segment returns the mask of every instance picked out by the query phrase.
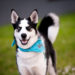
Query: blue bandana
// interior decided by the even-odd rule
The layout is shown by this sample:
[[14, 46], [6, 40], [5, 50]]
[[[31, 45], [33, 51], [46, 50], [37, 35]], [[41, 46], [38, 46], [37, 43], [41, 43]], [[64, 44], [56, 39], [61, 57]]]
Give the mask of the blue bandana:
[[[31, 45], [33, 46], [27, 49], [24, 49], [18, 46], [18, 49], [23, 52], [38, 52], [39, 53], [44, 51], [45, 49], [43, 45], [41, 39], [40, 41], [40, 37], [34, 45]], [[14, 40], [11, 46], [13, 47], [16, 43], [16, 41]]]

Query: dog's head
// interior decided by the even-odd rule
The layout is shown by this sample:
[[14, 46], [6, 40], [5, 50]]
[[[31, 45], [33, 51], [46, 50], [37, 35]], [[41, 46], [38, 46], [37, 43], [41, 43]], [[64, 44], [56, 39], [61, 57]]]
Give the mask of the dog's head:
[[26, 49], [32, 46], [37, 40], [38, 39], [36, 26], [38, 22], [38, 13], [36, 9], [34, 9], [30, 16], [31, 17], [25, 18], [20, 18], [14, 9], [12, 9], [11, 12], [11, 22], [14, 28], [14, 35], [17, 45], [22, 48]]

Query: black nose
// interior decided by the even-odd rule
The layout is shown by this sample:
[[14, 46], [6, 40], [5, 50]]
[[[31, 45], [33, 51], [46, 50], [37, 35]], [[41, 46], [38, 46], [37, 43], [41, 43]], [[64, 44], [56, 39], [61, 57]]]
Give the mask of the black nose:
[[28, 36], [24, 33], [20, 35], [22, 36], [21, 37], [24, 39]]

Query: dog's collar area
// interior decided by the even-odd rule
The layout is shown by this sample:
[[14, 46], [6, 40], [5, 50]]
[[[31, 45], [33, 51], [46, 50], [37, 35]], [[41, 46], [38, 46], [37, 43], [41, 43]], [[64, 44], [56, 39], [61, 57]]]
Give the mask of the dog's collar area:
[[[45, 49], [45, 48], [42, 43], [41, 39], [39, 38], [35, 44], [33, 45], [31, 45], [33, 46], [27, 49], [24, 49], [18, 46], [18, 49], [23, 52], [35, 52], [39, 53], [44, 51]], [[15, 39], [12, 44], [12, 48], [16, 43]]]
[[16, 41], [14, 39], [11, 45], [13, 47], [16, 43]]

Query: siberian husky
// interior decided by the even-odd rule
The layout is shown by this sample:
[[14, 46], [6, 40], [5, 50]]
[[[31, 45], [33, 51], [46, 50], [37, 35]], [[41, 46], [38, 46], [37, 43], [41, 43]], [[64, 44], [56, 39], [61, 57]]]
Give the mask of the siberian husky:
[[28, 18], [23, 18], [19, 17], [15, 10], [13, 8], [11, 11], [11, 22], [13, 26], [14, 30], [14, 40], [13, 45], [16, 44], [16, 60], [18, 68], [18, 70], [20, 74], [21, 75], [47, 75], [48, 72], [49, 74], [50, 75], [55, 75], [57, 74], [56, 69], [56, 57], [55, 50], [54, 50], [52, 45], [54, 42], [58, 33], [59, 27], [59, 17], [53, 13], [49, 13], [48, 15], [43, 18], [38, 28], [37, 29], [38, 19], [38, 13], [37, 9], [34, 9]]

